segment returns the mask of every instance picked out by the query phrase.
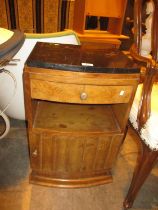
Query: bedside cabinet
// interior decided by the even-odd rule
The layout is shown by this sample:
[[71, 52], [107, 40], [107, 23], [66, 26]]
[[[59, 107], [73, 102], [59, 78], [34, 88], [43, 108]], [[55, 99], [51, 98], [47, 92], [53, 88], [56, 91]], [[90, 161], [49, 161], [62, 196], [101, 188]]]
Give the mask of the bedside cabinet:
[[71, 188], [74, 187], [85, 187], [112, 182], [112, 174], [111, 172], [124, 139], [129, 114], [132, 103], [139, 80], [139, 68], [128, 58], [123, 54], [117, 50], [103, 49], [100, 50], [92, 47], [55, 44], [43, 43], [37, 43], [25, 65], [24, 74], [25, 105], [28, 124], [28, 131], [31, 167], [30, 182], [32, 183], [50, 186]]

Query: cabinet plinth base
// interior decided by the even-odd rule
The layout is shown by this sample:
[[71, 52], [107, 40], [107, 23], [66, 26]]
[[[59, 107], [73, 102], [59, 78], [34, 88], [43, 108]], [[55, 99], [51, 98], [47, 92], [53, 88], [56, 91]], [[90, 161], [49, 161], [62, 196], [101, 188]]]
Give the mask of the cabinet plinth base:
[[105, 184], [110, 183], [113, 181], [112, 176], [111, 174], [106, 175], [102, 176], [93, 177], [89, 178], [75, 179], [60, 179], [49, 177], [42, 176], [31, 174], [30, 177], [30, 183], [34, 184], [38, 184], [40, 185], [52, 187], [67, 188], [79, 188], [88, 187]]

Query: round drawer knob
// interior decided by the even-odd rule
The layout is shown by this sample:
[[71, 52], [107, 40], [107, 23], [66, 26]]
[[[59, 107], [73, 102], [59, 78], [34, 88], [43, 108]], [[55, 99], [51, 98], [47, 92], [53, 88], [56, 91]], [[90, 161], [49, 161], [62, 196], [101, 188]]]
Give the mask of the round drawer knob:
[[80, 94], [81, 101], [82, 100], [86, 100], [87, 98], [87, 93], [83, 92]]

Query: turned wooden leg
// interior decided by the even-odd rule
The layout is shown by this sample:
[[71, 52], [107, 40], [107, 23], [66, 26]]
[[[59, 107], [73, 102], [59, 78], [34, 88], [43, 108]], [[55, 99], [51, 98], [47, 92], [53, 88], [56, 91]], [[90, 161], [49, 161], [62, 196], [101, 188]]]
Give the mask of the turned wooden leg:
[[138, 159], [138, 163], [134, 172], [131, 184], [129, 190], [125, 199], [123, 205], [125, 209], [131, 208], [136, 197], [136, 196], [140, 189], [143, 184], [150, 173], [157, 159], [158, 155], [158, 151], [153, 151], [148, 148], [144, 143], [144, 142], [140, 141], [142, 142], [142, 150], [139, 158]]

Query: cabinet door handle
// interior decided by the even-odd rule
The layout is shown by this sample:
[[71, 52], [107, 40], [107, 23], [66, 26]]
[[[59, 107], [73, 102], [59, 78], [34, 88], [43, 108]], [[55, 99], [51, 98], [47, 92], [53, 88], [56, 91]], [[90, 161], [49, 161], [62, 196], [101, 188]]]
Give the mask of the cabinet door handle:
[[82, 100], [86, 100], [88, 96], [87, 93], [83, 92], [80, 94], [80, 99]]
[[36, 149], [32, 152], [32, 156], [35, 157], [38, 155], [37, 149]]

